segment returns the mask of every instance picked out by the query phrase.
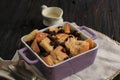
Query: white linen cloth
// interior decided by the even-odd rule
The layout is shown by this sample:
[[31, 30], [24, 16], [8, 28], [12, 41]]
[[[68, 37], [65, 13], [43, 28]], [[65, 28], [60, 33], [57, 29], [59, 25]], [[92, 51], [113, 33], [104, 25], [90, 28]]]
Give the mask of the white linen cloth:
[[[95, 31], [95, 32], [97, 35], [97, 39], [94, 41], [97, 42], [99, 46], [98, 49], [98, 50], [94, 63], [85, 69], [65, 78], [62, 80], [105, 80], [107, 79], [117, 71], [120, 70], [120, 46], [113, 41], [108, 37], [100, 33]], [[19, 59], [18, 54], [17, 56], [17, 51], [15, 55], [16, 56], [14, 56], [12, 61], [15, 61]], [[39, 76], [40, 78], [40, 80], [46, 80], [43, 76]], [[41, 75], [43, 75], [39, 72], [35, 73], [37, 74], [37, 73]], [[31, 68], [31, 67], [27, 65], [27, 67]], [[32, 69], [35, 69], [33, 66]]]

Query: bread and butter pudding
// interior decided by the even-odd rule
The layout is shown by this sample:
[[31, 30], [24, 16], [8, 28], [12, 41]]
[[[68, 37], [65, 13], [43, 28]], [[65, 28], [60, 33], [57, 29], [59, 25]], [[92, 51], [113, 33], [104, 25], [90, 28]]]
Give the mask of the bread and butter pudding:
[[53, 26], [47, 28], [47, 29], [43, 31], [39, 31], [38, 29], [33, 30], [32, 32], [25, 36], [23, 40], [30, 46], [32, 50], [38, 54], [43, 60], [45, 63], [51, 66], [63, 61], [67, 59], [82, 53], [91, 49], [95, 47], [95, 44], [92, 38], [82, 39], [81, 34], [79, 31], [72, 29], [70, 25], [67, 23], [62, 26], [54, 27], [51, 27]]

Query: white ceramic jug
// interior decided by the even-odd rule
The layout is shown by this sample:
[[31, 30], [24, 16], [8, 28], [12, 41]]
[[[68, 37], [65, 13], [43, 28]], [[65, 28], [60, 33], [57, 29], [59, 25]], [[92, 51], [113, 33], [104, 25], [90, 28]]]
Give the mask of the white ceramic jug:
[[63, 16], [63, 10], [61, 8], [57, 7], [47, 7], [46, 5], [42, 5], [42, 12], [43, 20], [43, 24], [47, 26], [50, 26], [60, 23], [64, 22], [63, 21], [62, 14]]

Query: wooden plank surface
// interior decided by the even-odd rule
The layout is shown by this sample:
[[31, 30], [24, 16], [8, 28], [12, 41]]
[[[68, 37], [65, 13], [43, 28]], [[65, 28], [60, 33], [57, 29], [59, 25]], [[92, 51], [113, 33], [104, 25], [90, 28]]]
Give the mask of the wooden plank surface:
[[107, 35], [111, 38], [120, 42], [120, 21], [119, 23], [120, 17], [120, 0], [1, 0], [0, 3], [0, 44], [0, 57], [2, 57], [5, 59], [11, 59], [13, 56], [15, 52], [18, 47], [18, 43], [20, 40], [21, 36], [22, 36], [28, 33], [34, 29], [36, 28], [41, 29], [45, 27], [42, 23], [41, 6], [44, 4], [48, 6], [57, 6], [62, 8], [64, 12], [63, 17], [65, 21], [75, 22], [79, 25], [85, 25], [91, 28], [101, 32]]

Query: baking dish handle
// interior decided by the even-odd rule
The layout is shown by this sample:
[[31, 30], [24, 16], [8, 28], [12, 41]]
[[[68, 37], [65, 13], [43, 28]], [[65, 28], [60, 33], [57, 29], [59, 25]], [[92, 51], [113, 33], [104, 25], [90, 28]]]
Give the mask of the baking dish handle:
[[38, 59], [32, 60], [29, 59], [25, 54], [25, 53], [28, 49], [29, 48], [25, 47], [23, 48], [19, 50], [18, 49], [18, 53], [28, 64], [32, 65], [30, 64], [34, 64], [38, 63], [39, 60]]
[[90, 38], [96, 39], [97, 37], [97, 35], [95, 33], [85, 26], [80, 26], [79, 28], [80, 30], [84, 30], [88, 32], [88, 33], [92, 35], [92, 37]]

